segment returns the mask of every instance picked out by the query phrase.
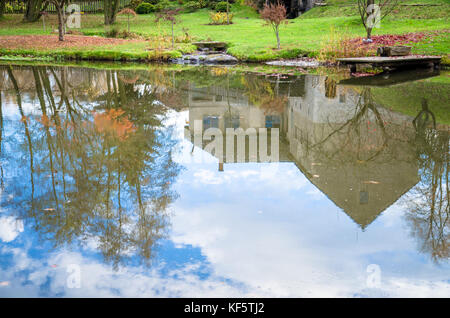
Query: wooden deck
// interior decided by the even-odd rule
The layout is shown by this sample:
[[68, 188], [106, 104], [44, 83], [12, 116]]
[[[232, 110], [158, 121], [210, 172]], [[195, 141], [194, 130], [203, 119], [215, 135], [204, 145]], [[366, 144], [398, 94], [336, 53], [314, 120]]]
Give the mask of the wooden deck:
[[438, 68], [441, 62], [442, 56], [426, 56], [408, 55], [410, 56], [386, 57], [368, 57], [346, 58], [338, 58], [337, 61], [342, 64], [349, 65], [352, 72], [356, 72], [356, 65], [360, 64], [366, 64], [375, 67], [381, 68], [384, 70], [388, 71], [401, 68], [414, 68], [429, 67]]

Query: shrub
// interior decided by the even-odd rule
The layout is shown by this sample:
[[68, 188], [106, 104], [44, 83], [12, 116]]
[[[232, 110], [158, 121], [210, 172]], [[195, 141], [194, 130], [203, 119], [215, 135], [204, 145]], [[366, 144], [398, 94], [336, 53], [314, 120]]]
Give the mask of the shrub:
[[336, 58], [344, 58], [362, 56], [368, 56], [376, 54], [376, 47], [363, 44], [362, 39], [352, 39], [352, 38], [349, 32], [344, 32], [337, 30], [333, 27], [332, 27], [327, 35], [323, 37], [321, 44], [321, 48], [317, 57], [320, 61], [330, 61], [335, 62]]
[[143, 0], [144, 3], [148, 3], [154, 5], [156, 5], [158, 2], [158, 0]]
[[[214, 10], [217, 4], [221, 2], [225, 2], [226, 4], [226, 1], [222, 0], [204, 0], [208, 2], [208, 6], [212, 9]], [[235, 0], [230, 0], [228, 1], [230, 5], [231, 8], [231, 4], [232, 4], [236, 2]]]
[[[215, 10], [218, 12], [227, 12], [227, 2], [223, 1], [219, 2], [215, 5]], [[229, 10], [230, 12], [231, 10], [231, 8], [228, 4]]]
[[193, 12], [201, 8], [201, 6], [199, 2], [197, 1], [188, 1], [184, 6], [186, 12]]
[[[227, 24], [227, 16], [226, 12], [210, 12], [210, 24], [218, 25], [223, 24]], [[232, 22], [233, 14], [229, 14], [228, 16], [228, 20], [231, 25]]]
[[112, 28], [111, 30], [105, 32], [105, 36], [108, 38], [116, 38], [118, 37], [120, 30], [116, 28]]
[[155, 11], [160, 12], [167, 9], [171, 9], [172, 10], [177, 8], [177, 4], [173, 2], [171, 2], [167, 0], [163, 0], [159, 2], [159, 3], [155, 5]]
[[131, 0], [129, 4], [128, 3], [127, 7], [133, 9], [135, 12], [136, 10], [136, 8], [144, 1], [142, 0]]
[[142, 3], [136, 8], [136, 12], [139, 14], [147, 14], [155, 11], [155, 6], [149, 3], [144, 3], [146, 2]]

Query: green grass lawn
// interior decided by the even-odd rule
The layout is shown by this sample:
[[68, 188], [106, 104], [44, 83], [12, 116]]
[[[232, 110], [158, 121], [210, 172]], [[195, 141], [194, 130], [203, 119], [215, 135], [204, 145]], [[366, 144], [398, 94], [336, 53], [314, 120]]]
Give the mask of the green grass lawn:
[[[282, 50], [275, 50], [276, 40], [271, 28], [265, 27], [263, 22], [255, 11], [249, 7], [237, 5], [233, 5], [234, 16], [232, 25], [209, 25], [209, 10], [205, 9], [192, 13], [185, 13], [180, 16], [181, 22], [175, 26], [176, 36], [181, 37], [187, 33], [193, 40], [217, 40], [229, 43], [229, 53], [244, 61], [263, 61], [282, 57], [286, 58], [295, 57], [302, 54], [316, 55], [325, 41], [329, 38], [331, 32], [341, 32], [353, 37], [365, 36], [365, 32], [357, 15], [355, 0], [327, 0], [328, 6], [314, 8], [299, 18], [290, 20], [288, 24], [281, 27], [280, 33]], [[411, 32], [439, 30], [450, 30], [450, 0], [406, 0], [403, 5], [381, 23], [381, 28], [374, 30], [374, 35], [387, 34], [399, 34]], [[20, 15], [7, 15], [5, 19], [0, 22], [0, 35], [11, 35], [44, 34], [42, 27], [42, 22], [32, 23], [22, 23]], [[155, 24], [153, 14], [139, 15], [131, 21], [131, 31], [140, 35], [148, 37], [164, 34], [170, 37], [170, 26], [166, 24]], [[432, 40], [414, 44], [413, 53], [448, 55], [450, 46], [449, 32], [443, 33]], [[149, 42], [112, 47], [102, 47], [90, 50], [90, 55], [102, 56], [102, 52], [115, 52], [119, 57], [121, 53], [126, 55], [139, 57], [149, 53], [145, 49]], [[103, 24], [103, 15], [83, 15], [81, 32], [86, 35], [94, 35], [103, 36], [108, 29]], [[126, 17], [119, 16], [114, 28], [126, 30]], [[191, 46], [180, 43], [177, 46], [178, 53], [192, 50]], [[47, 25], [52, 25], [56, 29], [56, 17], [52, 16], [47, 19]], [[82, 56], [83, 48], [73, 49], [68, 50]]]

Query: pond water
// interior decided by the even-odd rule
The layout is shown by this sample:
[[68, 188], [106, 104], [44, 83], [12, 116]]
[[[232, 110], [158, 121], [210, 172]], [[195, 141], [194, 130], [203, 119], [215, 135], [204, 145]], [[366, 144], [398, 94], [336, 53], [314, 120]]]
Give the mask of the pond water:
[[245, 296], [268, 297], [450, 297], [449, 165], [450, 113], [448, 73], [406, 73], [370, 78], [350, 79], [332, 75], [267, 75], [218, 67], [152, 66], [136, 68], [0, 65], [0, 296], [33, 297], [234, 297]]

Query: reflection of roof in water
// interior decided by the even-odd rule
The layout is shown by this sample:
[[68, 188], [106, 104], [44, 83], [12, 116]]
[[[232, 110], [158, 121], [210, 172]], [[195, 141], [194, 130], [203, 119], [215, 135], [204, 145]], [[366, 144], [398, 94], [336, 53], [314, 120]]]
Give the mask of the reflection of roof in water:
[[307, 116], [303, 116], [300, 112], [294, 112], [291, 119], [294, 128], [289, 131], [290, 152], [298, 167], [311, 181], [322, 192], [363, 228], [367, 227], [376, 217], [396, 201], [419, 181], [417, 162], [415, 158], [415, 150], [410, 141], [414, 135], [412, 127], [404, 127], [404, 118], [392, 116], [383, 118], [389, 120], [389, 124], [382, 130], [367, 118], [362, 120], [354, 127], [335, 123], [329, 124], [311, 121]]
[[374, 163], [360, 166], [349, 164], [345, 166], [327, 165], [316, 166], [312, 169], [308, 169], [295, 160], [296, 165], [314, 185], [358, 224], [364, 229], [371, 223], [385, 210], [399, 199], [403, 195], [413, 187], [419, 180], [415, 167], [406, 163], [402, 163], [398, 165], [380, 164]]

